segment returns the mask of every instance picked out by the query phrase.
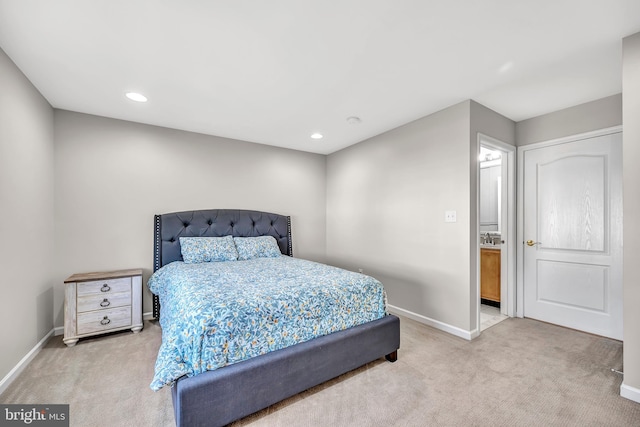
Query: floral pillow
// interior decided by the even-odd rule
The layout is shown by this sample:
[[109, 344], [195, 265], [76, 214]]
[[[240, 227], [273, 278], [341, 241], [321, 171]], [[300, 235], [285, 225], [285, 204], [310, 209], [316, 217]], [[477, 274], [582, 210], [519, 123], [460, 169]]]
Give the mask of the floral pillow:
[[230, 261], [234, 261], [238, 259], [238, 254], [232, 235], [221, 237], [180, 237], [181, 252], [185, 263], [198, 263], [207, 262]]
[[276, 240], [273, 236], [260, 236], [258, 237], [235, 237], [233, 238], [235, 242], [238, 254], [238, 260], [247, 260], [256, 258], [277, 257], [282, 255]]

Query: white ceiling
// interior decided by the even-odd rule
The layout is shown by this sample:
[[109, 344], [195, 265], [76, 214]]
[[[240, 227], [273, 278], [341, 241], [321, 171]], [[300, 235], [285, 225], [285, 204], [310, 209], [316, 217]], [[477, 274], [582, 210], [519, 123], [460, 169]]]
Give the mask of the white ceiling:
[[[57, 108], [301, 150], [327, 154], [470, 98], [516, 121], [521, 120], [621, 92], [621, 39], [640, 30], [640, 0], [293, 0], [0, 0], [0, 46], [51, 104]], [[141, 91], [150, 101], [139, 105], [123, 97], [126, 91]], [[348, 116], [360, 116], [361, 124], [347, 124]], [[311, 140], [312, 132], [324, 133], [323, 140]]]

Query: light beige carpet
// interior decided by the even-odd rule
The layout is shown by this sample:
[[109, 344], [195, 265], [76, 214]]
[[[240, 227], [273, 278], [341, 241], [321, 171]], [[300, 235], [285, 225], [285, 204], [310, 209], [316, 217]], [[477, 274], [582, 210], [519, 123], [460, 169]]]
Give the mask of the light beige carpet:
[[[402, 339], [398, 362], [391, 364], [382, 359], [237, 422], [232, 426], [569, 426], [640, 426], [640, 404], [619, 397], [620, 376], [611, 372], [611, 368], [622, 369], [622, 343], [527, 319], [508, 319], [484, 331], [478, 339], [468, 342], [402, 317]], [[169, 389], [154, 393], [149, 389], [155, 357], [160, 341], [160, 329], [156, 322], [147, 322], [140, 335], [127, 332], [80, 341], [75, 348], [65, 348], [61, 337], [54, 337], [0, 398], [2, 403], [70, 403], [71, 426], [170, 426], [174, 423]]]

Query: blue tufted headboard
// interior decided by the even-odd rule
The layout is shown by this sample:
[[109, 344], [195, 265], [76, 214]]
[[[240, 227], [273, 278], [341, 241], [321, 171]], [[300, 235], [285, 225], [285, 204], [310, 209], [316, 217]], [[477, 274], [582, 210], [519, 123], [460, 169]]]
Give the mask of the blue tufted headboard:
[[[281, 251], [284, 255], [293, 256], [292, 246], [290, 217], [272, 213], [248, 210], [214, 209], [210, 210], [202, 210], [178, 212], [155, 215], [154, 220], [154, 272], [170, 262], [182, 260], [179, 237], [219, 237], [229, 235], [236, 237], [250, 237], [270, 235], [276, 238]], [[158, 297], [153, 294], [153, 318], [159, 318], [160, 306]]]

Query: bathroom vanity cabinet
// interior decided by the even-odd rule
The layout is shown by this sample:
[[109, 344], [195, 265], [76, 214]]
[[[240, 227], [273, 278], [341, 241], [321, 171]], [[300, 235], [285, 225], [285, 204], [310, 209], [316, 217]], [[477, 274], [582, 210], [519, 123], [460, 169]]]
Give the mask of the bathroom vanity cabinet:
[[501, 290], [500, 283], [501, 259], [501, 253], [499, 248], [481, 248], [481, 299], [499, 303]]

